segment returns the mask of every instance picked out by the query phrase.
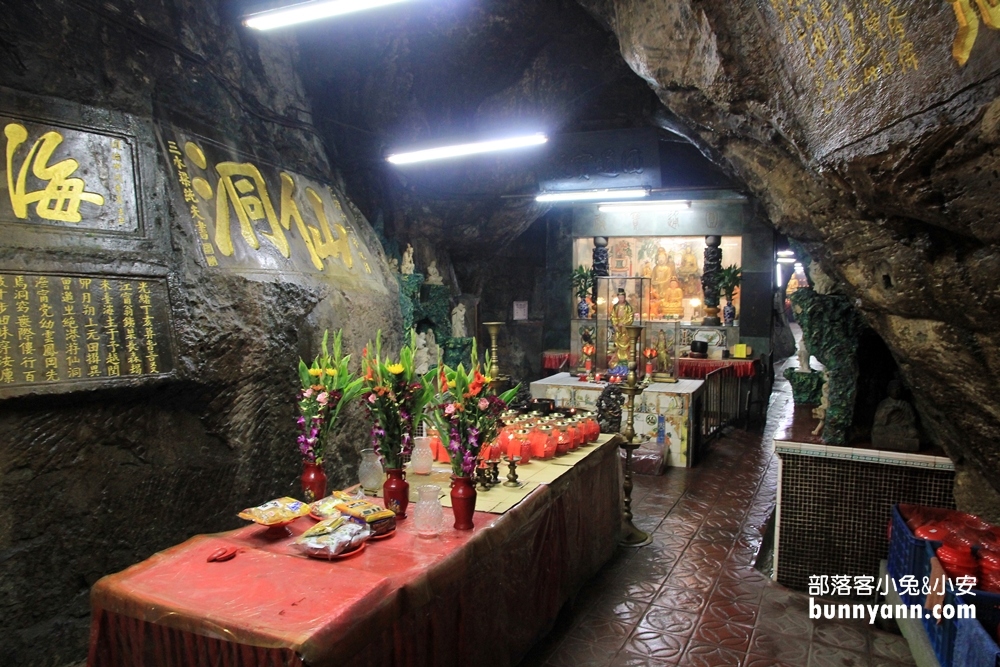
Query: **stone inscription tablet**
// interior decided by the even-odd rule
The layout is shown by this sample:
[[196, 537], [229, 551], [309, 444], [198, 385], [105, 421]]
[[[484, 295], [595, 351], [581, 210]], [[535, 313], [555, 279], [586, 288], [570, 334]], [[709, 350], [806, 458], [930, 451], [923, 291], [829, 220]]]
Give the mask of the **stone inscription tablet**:
[[176, 199], [181, 210], [179, 216], [192, 238], [190, 250], [197, 253], [208, 267], [214, 270], [272, 276], [290, 273], [321, 274], [354, 284], [373, 283], [383, 286], [381, 274], [373, 271], [372, 254], [345, 211], [340, 197], [327, 185], [244, 154], [223, 143], [194, 134], [172, 125], [163, 124], [160, 128], [165, 158], [171, 169]]
[[53, 275], [0, 272], [0, 398], [23, 393], [39, 386], [102, 381], [168, 374], [173, 367], [169, 330], [169, 305], [166, 280], [153, 278]]
[[133, 139], [126, 137], [68, 128], [0, 114], [5, 149], [3, 165], [4, 174], [0, 181], [0, 222], [74, 230], [133, 233], [139, 231]]

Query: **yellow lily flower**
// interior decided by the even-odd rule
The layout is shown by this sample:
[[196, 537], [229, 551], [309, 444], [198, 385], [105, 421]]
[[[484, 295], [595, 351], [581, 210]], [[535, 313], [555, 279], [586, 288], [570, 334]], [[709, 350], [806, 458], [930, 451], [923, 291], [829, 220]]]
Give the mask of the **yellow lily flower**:
[[328, 376], [335, 377], [338, 373], [337, 369], [333, 368], [327, 368], [325, 372]]
[[404, 369], [403, 365], [399, 363], [395, 363], [397, 364], [392, 364], [387, 366], [387, 370], [394, 375], [398, 375], [403, 373]]
[[318, 368], [310, 368], [308, 371], [309, 375], [316, 377], [318, 377], [322, 375], [323, 374], [323, 370]]

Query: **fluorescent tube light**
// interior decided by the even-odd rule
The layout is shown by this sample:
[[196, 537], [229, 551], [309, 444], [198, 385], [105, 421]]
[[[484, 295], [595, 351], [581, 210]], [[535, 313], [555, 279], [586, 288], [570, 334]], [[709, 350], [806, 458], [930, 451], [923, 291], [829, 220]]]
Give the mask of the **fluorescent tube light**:
[[780, 250], [776, 252], [779, 257], [794, 257], [795, 253], [791, 250]]
[[691, 201], [660, 201], [628, 202], [603, 204], [599, 205], [599, 212], [613, 213], [616, 212], [660, 212], [682, 210], [691, 208]]
[[244, 24], [248, 27], [259, 30], [269, 30], [309, 21], [331, 17], [403, 2], [408, 0], [318, 0], [311, 2], [299, 3], [258, 13], [245, 17]]
[[549, 140], [543, 133], [537, 133], [532, 135], [507, 138], [433, 148], [389, 155], [386, 159], [390, 163], [399, 165], [434, 160], [445, 159], [489, 152], [501, 151], [544, 144]]
[[778, 257], [776, 262], [783, 264], [794, 264], [797, 260], [793, 257]]
[[649, 195], [649, 191], [645, 189], [629, 189], [627, 190], [605, 190], [583, 191], [573, 191], [541, 194], [536, 197], [536, 202], [545, 203], [584, 201], [599, 201], [611, 199], [631, 199], [639, 197], [645, 197]]

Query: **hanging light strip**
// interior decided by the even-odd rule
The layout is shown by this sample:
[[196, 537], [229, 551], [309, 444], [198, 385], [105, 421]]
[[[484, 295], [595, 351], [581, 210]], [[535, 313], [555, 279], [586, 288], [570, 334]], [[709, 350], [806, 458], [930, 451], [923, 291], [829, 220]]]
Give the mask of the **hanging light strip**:
[[458, 157], [484, 153], [502, 151], [545, 144], [548, 140], [547, 136], [541, 133], [531, 135], [446, 146], [389, 155], [386, 159], [390, 163], [399, 165]]
[[409, 0], [318, 0], [311, 2], [300, 3], [252, 14], [244, 18], [244, 24], [248, 27], [259, 30], [269, 30], [314, 20], [322, 19], [403, 2]]
[[793, 257], [778, 257], [776, 262], [783, 264], [793, 264], [798, 261]]
[[624, 189], [622, 190], [606, 190], [576, 191], [549, 193], [544, 193], [536, 196], [536, 202], [543, 203], [559, 203], [585, 201], [602, 201], [612, 199], [631, 199], [649, 196], [649, 189]]

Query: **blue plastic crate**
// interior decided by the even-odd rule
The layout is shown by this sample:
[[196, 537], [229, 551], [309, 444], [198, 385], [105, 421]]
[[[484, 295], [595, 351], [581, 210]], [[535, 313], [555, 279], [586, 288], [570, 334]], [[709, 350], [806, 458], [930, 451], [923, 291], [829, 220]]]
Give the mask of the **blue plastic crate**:
[[[887, 562], [887, 569], [893, 580], [898, 581], [903, 575], [912, 574], [922, 583], [924, 576], [929, 576], [930, 572], [929, 558], [927, 554], [927, 545], [931, 544], [935, 549], [940, 546], [940, 542], [923, 540], [915, 537], [907, 525], [898, 509], [898, 505], [893, 505], [891, 509], [891, 532]], [[903, 604], [922, 604], [924, 598], [911, 596], [901, 592], [900, 596]]]

